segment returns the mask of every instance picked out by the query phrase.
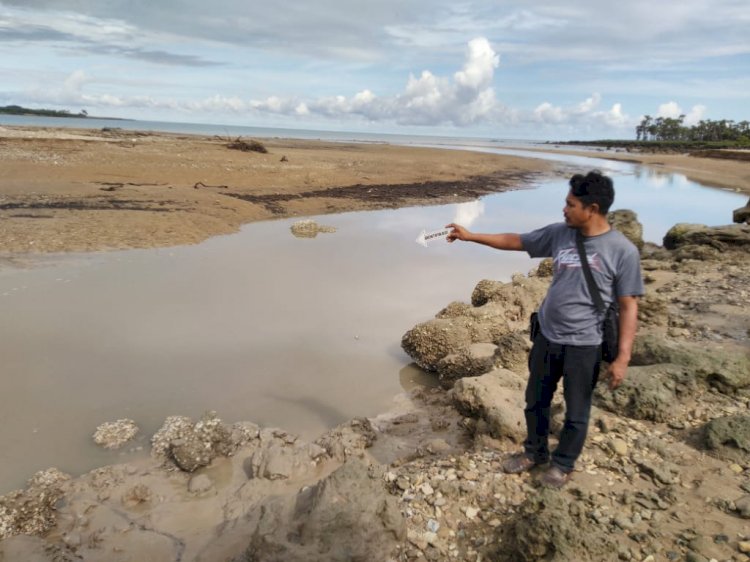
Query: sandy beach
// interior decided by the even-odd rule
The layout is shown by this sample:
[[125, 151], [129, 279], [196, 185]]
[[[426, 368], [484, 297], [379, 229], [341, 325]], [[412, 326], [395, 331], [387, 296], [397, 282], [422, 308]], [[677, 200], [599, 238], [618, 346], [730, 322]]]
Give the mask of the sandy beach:
[[[356, 144], [278, 139], [262, 140], [269, 153], [247, 152], [226, 148], [231, 139], [158, 133], [15, 127], [0, 127], [0, 160], [3, 172], [0, 193], [0, 253], [84, 251], [157, 247], [197, 243], [212, 236], [234, 232], [244, 223], [277, 218], [464, 201], [494, 192], [525, 187], [541, 178], [568, 172], [564, 165], [542, 160], [464, 151], [372, 144]], [[741, 162], [675, 155], [640, 155], [562, 150], [573, 154], [636, 161], [666, 172], [678, 172], [705, 184], [750, 192], [750, 164]]]
[[40, 252], [83, 251], [166, 246], [197, 243], [211, 236], [235, 232], [243, 223], [274, 218], [463, 201], [493, 192], [524, 187], [535, 179], [552, 173], [556, 166], [540, 160], [457, 151], [370, 144], [356, 144], [276, 139], [262, 140], [269, 153], [234, 151], [225, 146], [232, 139], [122, 131], [62, 130], [0, 126], [0, 160], [3, 172], [0, 194], [0, 252]]

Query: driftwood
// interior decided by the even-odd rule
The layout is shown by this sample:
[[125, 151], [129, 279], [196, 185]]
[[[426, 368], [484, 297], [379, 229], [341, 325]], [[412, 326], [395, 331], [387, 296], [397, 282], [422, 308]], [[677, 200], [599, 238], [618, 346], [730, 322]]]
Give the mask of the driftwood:
[[205, 183], [199, 181], [194, 184], [194, 189], [205, 188], [221, 188], [226, 189], [230, 186], [226, 185], [211, 185], [203, 184]]
[[233, 141], [229, 142], [226, 146], [228, 148], [242, 151], [247, 152], [249, 151], [263, 153], [267, 153], [268, 151], [264, 145], [258, 141], [254, 140], [246, 141], [241, 138], [242, 137], [238, 137]]

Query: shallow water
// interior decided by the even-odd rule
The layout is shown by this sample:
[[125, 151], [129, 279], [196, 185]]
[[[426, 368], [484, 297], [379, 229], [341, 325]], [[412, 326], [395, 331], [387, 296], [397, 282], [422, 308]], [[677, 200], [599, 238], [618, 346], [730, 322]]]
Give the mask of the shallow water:
[[[467, 301], [480, 278], [508, 280], [514, 271], [528, 272], [536, 262], [522, 253], [501, 253], [477, 245], [434, 243], [425, 248], [414, 242], [421, 229], [434, 230], [457, 218], [481, 231], [525, 231], [560, 219], [566, 182], [557, 180], [532, 189], [493, 195], [474, 203], [314, 217], [319, 223], [337, 227], [337, 232], [306, 239], [294, 238], [289, 229], [292, 219], [246, 225], [239, 234], [214, 238], [198, 246], [55, 257], [32, 269], [0, 269], [0, 351], [4, 360], [0, 405], [0, 441], [4, 462], [0, 464], [0, 494], [21, 485], [34, 471], [52, 466], [74, 473], [144, 453], [105, 452], [94, 446], [90, 437], [98, 424], [124, 417], [133, 418], [143, 429], [138, 444], [147, 449], [147, 439], [170, 414], [197, 416], [211, 408], [227, 421], [250, 420], [263, 425], [280, 426], [309, 438], [353, 416], [372, 416], [391, 408], [396, 396], [420, 377], [400, 348], [402, 334], [453, 300]], [[679, 176], [656, 176], [622, 163], [611, 165], [618, 192], [616, 208], [634, 208], [645, 226], [645, 238], [656, 243], [675, 222], [730, 223], [732, 209], [745, 204], [745, 196], [700, 187]]]

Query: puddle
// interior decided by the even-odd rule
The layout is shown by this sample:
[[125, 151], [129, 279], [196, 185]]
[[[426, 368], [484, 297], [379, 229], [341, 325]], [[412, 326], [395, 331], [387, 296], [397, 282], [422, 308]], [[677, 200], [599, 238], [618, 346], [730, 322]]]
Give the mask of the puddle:
[[[34, 471], [53, 466], [74, 474], [146, 453], [149, 437], [169, 414], [197, 416], [214, 409], [224, 421], [249, 420], [262, 425], [280, 426], [309, 438], [353, 416], [374, 416], [391, 408], [398, 393], [425, 382], [399, 347], [402, 334], [453, 300], [468, 301], [473, 287], [483, 278], [506, 280], [516, 271], [526, 272], [536, 264], [523, 253], [500, 253], [478, 245], [434, 243], [425, 248], [414, 242], [421, 229], [434, 230], [459, 217], [481, 231], [525, 231], [560, 219], [567, 183], [558, 180], [535, 189], [492, 195], [474, 203], [310, 217], [337, 230], [314, 238], [295, 238], [289, 227], [298, 219], [249, 224], [238, 234], [214, 238], [198, 246], [56, 257], [32, 269], [0, 269], [0, 348], [4, 361], [3, 390], [0, 394], [0, 437], [5, 461], [0, 466], [0, 494], [21, 486]], [[617, 207], [635, 208], [644, 223], [647, 240], [658, 241], [674, 222], [729, 223], [732, 209], [745, 203], [746, 196], [702, 188], [679, 177], [637, 173], [632, 166], [616, 171]], [[124, 417], [133, 418], [141, 428], [140, 453], [105, 452], [92, 444], [91, 435], [98, 424]]]

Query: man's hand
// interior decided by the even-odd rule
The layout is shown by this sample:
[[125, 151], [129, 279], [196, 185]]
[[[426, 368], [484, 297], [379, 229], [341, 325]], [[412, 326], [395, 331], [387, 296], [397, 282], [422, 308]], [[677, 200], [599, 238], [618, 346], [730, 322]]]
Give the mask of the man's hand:
[[452, 232], [447, 235], [447, 240], [450, 244], [456, 240], [467, 241], [471, 233], [463, 227], [454, 223], [446, 225], [446, 228], [453, 228]]
[[628, 363], [616, 360], [611, 364], [609, 365], [606, 376], [609, 382], [609, 389], [612, 391], [619, 387], [625, 378], [628, 365]]

